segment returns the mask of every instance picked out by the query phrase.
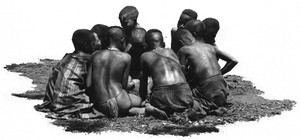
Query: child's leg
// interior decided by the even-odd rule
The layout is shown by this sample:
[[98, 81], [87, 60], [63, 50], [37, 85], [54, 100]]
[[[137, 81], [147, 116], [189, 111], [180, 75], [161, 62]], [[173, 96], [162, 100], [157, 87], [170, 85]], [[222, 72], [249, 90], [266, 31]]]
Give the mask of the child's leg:
[[146, 115], [146, 111], [144, 106], [143, 108], [137, 107], [133, 107], [129, 109], [128, 114], [129, 115], [133, 116], [138, 115]]
[[151, 115], [157, 118], [162, 119], [168, 119], [168, 118], [167, 114], [163, 111], [155, 107], [154, 107], [148, 103], [145, 104], [145, 107], [141, 107], [141, 103], [142, 101], [140, 97], [133, 94], [128, 94], [131, 100], [131, 107], [128, 112], [130, 116], [131, 115]]
[[141, 107], [141, 104], [142, 100], [139, 96], [132, 94], [128, 94], [129, 97], [131, 101], [131, 107]]
[[154, 117], [159, 119], [166, 120], [168, 119], [168, 115], [163, 111], [149, 104], [146, 104], [146, 107], [133, 107], [129, 109], [128, 114], [129, 115], [139, 115], [150, 116], [150, 115]]
[[133, 94], [128, 94], [129, 97], [131, 101], [131, 107], [128, 112], [130, 116], [131, 115], [145, 115], [145, 108], [143, 107], [141, 107], [141, 103], [142, 101], [140, 97]]

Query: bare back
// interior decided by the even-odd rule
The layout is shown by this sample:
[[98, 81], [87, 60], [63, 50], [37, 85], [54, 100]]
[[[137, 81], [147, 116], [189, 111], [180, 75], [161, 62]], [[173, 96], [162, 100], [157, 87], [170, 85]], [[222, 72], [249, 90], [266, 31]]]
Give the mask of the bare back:
[[186, 82], [185, 76], [184, 75], [181, 69], [180, 64], [176, 55], [171, 49], [163, 48], [165, 49], [160, 48], [162, 49], [157, 49], [144, 53], [141, 58], [143, 70], [145, 72], [147, 72], [147, 75], [151, 76], [153, 81], [153, 85], [155, 86], [164, 85], [171, 85], [179, 83]]
[[115, 97], [121, 94], [127, 86], [130, 63], [131, 59], [129, 55], [125, 53], [118, 51], [109, 50], [105, 50], [97, 52], [93, 55], [93, 56], [91, 60], [91, 72], [88, 73], [92, 75], [91, 80], [91, 86], [93, 89], [94, 97], [98, 102], [102, 102]]
[[180, 49], [178, 53], [179, 59], [181, 64], [185, 67], [184, 69], [186, 70], [187, 76], [189, 80], [193, 79], [197, 79], [196, 81], [200, 82], [212, 76], [216, 75], [221, 74], [220, 67], [218, 63], [218, 61], [215, 48], [208, 44], [202, 43], [198, 41], [188, 46], [185, 46]]

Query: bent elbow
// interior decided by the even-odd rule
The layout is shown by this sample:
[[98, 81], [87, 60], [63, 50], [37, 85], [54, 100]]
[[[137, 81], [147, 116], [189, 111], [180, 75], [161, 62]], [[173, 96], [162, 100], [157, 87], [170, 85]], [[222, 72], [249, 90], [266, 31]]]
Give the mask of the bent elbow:
[[231, 61], [232, 65], [234, 65], [234, 66], [238, 64], [238, 60], [234, 58], [232, 58]]
[[238, 62], [235, 58], [233, 61], [234, 65], [237, 65], [238, 63]]

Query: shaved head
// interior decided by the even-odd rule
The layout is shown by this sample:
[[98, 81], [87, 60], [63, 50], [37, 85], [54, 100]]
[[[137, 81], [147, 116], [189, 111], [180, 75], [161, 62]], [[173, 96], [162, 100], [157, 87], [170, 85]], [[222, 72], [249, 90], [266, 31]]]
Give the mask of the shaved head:
[[192, 44], [195, 40], [195, 39], [191, 33], [186, 29], [180, 29], [176, 31], [174, 35], [174, 39], [181, 42], [183, 46], [184, 45], [188, 45]]
[[151, 29], [147, 31], [146, 36], [146, 42], [152, 41], [156, 41], [154, 42], [159, 41], [163, 41], [162, 32], [160, 30], [156, 29]]
[[150, 50], [154, 49], [158, 47], [165, 47], [165, 42], [164, 44], [163, 36], [161, 31], [157, 29], [151, 29], [147, 31], [145, 38], [147, 46], [147, 49]]
[[205, 42], [211, 44], [215, 43], [215, 38], [220, 27], [219, 24], [218, 20], [213, 18], [207, 18], [203, 20], [203, 24], [204, 23], [206, 27], [206, 31], [204, 36]]
[[111, 40], [116, 41], [118, 42], [122, 40], [123, 38], [124, 40], [125, 35], [122, 28], [118, 26], [112, 26], [108, 28], [107, 33], [107, 38], [109, 39], [113, 39]]
[[190, 9], [186, 9], [181, 13], [187, 15], [194, 19], [197, 19], [198, 15], [197, 12], [193, 11], [195, 10]]
[[127, 19], [136, 19], [138, 17], [139, 13], [136, 7], [132, 6], [127, 6], [125, 7], [121, 10], [119, 14], [119, 18], [120, 20]]
[[184, 28], [190, 31], [194, 36], [196, 35], [201, 38], [204, 36], [205, 30], [206, 29], [204, 23], [199, 20], [192, 20], [188, 21], [185, 25]]
[[185, 45], [189, 45], [195, 42], [196, 39], [193, 36], [187, 29], [178, 29], [174, 34], [173, 39], [173, 43], [171, 47], [172, 50], [176, 53], [178, 52], [181, 47]]
[[131, 43], [144, 43], [145, 41], [146, 30], [143, 28], [134, 28], [131, 33]]
[[126, 47], [125, 42], [125, 34], [123, 30], [124, 29], [118, 26], [112, 26], [108, 28], [107, 34], [107, 38], [109, 43], [108, 48], [111, 47], [115, 47], [119, 49], [119, 50], [123, 52], [124, 51]]
[[207, 18], [203, 20], [204, 25], [205, 23], [206, 29], [207, 30], [208, 30], [212, 32], [216, 32], [214, 33], [218, 32], [219, 28], [220, 28], [218, 20], [214, 18]]
[[127, 6], [125, 7], [121, 10], [119, 14], [119, 18], [121, 25], [124, 29], [126, 33], [127, 37], [126, 36], [127, 40], [126, 39], [127, 43], [129, 41], [128, 38], [130, 36], [129, 32], [131, 32], [131, 31], [137, 24], [137, 20], [139, 13], [137, 9], [135, 8], [137, 7], [131, 6]]
[[184, 26], [184, 24], [191, 20], [196, 20], [198, 16], [198, 15], [194, 10], [190, 9], [186, 9], [181, 13], [180, 18], [177, 24], [177, 27]]

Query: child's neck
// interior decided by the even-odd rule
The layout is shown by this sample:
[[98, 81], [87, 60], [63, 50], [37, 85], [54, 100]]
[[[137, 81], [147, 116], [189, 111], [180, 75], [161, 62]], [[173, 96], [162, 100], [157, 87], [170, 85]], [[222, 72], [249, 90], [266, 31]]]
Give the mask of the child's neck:
[[114, 47], [109, 47], [108, 50], [115, 51], [120, 51], [118, 48]]

